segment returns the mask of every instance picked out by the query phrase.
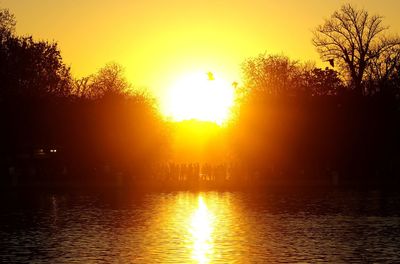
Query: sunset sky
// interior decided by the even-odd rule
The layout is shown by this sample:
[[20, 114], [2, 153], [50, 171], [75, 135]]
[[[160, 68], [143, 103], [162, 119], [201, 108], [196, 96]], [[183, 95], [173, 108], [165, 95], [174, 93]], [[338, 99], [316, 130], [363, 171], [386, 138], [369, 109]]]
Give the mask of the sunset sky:
[[172, 0], [168, 1], [154, 0], [141, 1], [123, 0], [0, 0], [0, 6], [11, 10], [17, 17], [17, 34], [31, 34], [37, 39], [54, 40], [58, 42], [65, 62], [72, 67], [73, 75], [78, 77], [94, 73], [108, 62], [117, 62], [125, 66], [127, 78], [136, 86], [150, 88], [156, 96], [161, 96], [179, 78], [189, 72], [200, 71], [217, 73], [229, 82], [240, 81], [240, 64], [245, 58], [256, 55], [265, 51], [269, 53], [283, 53], [295, 59], [320, 61], [311, 43], [311, 29], [323, 22], [323, 18], [328, 16], [342, 4], [348, 2], [360, 7], [364, 7], [372, 13], [379, 13], [385, 17], [385, 23], [391, 26], [391, 32], [400, 32], [400, 20], [398, 16], [400, 2], [396, 0], [332, 1], [311, 0], [299, 1], [295, 0], [277, 1], [258, 0], [238, 1], [226, 0], [204, 1]]

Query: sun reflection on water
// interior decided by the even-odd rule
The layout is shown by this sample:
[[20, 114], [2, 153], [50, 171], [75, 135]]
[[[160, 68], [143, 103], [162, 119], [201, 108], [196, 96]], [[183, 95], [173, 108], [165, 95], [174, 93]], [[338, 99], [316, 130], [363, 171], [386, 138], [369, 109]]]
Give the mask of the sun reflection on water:
[[213, 233], [214, 225], [213, 227], [215, 217], [212, 212], [208, 209], [206, 204], [201, 195], [198, 198], [198, 206], [191, 218], [190, 227], [190, 232], [192, 236], [193, 244], [192, 259], [202, 264], [206, 263], [210, 263], [211, 259], [210, 259], [213, 254]]

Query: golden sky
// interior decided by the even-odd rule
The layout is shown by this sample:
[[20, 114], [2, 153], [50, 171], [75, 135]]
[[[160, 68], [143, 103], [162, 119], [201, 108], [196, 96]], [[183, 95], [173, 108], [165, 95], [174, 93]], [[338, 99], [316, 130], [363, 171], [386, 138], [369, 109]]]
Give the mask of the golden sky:
[[215, 72], [232, 82], [240, 80], [240, 64], [245, 58], [256, 55], [265, 51], [269, 53], [283, 53], [294, 59], [320, 61], [311, 43], [311, 29], [323, 22], [323, 18], [328, 16], [342, 4], [349, 2], [359, 7], [364, 7], [372, 13], [378, 13], [384, 16], [386, 24], [391, 25], [391, 31], [400, 33], [400, 19], [397, 14], [400, 9], [400, 1], [394, 0], [335, 1], [331, 0], [284, 0], [280, 1], [264, 0], [216, 0], [212, 1], [170, 0], [56, 0], [0, 0], [0, 7], [9, 8], [17, 17], [17, 33], [33, 35], [37, 39], [54, 40], [58, 42], [65, 62], [71, 66], [74, 75], [78, 77], [94, 73], [108, 62], [117, 62], [125, 66], [127, 78], [137, 87], [148, 87], [157, 96], [162, 96], [166, 89], [186, 72], [198, 71]]

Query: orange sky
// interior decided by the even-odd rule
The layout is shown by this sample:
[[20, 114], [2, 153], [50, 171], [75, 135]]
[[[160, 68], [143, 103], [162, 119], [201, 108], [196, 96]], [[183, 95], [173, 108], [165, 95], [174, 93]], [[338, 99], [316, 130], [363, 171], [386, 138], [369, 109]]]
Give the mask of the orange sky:
[[348, 2], [385, 16], [385, 23], [390, 25], [393, 32], [400, 32], [400, 20], [398, 16], [400, 1], [394, 0], [335, 1], [331, 0], [284, 0], [280, 1], [256, 0], [238, 1], [232, 0], [197, 1], [185, 0], [136, 0], [0, 0], [0, 7], [9, 8], [17, 17], [17, 33], [22, 34], [30, 34], [39, 39], [56, 40], [59, 44], [65, 62], [71, 66], [74, 75], [79, 77], [93, 73], [108, 62], [115, 61], [125, 66], [127, 78], [136, 86], [147, 87], [157, 96], [162, 96], [168, 87], [186, 72], [195, 71], [214, 71], [229, 81], [240, 80], [240, 63], [246, 58], [266, 51], [270, 53], [283, 53], [295, 59], [318, 61], [318, 55], [311, 44], [311, 30], [319, 24], [343, 3]]

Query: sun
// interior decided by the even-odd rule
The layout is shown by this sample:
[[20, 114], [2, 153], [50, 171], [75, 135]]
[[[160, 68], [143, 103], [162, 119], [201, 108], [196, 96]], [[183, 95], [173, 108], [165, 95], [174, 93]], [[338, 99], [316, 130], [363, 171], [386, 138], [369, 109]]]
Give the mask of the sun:
[[163, 111], [166, 116], [170, 117], [175, 121], [179, 121], [195, 119], [202, 121], [209, 121], [221, 124], [229, 118], [229, 113], [234, 101], [234, 89], [232, 85], [223, 78], [211, 72], [193, 72], [191, 73], [185, 74], [174, 83], [169, 89], [167, 93]]

